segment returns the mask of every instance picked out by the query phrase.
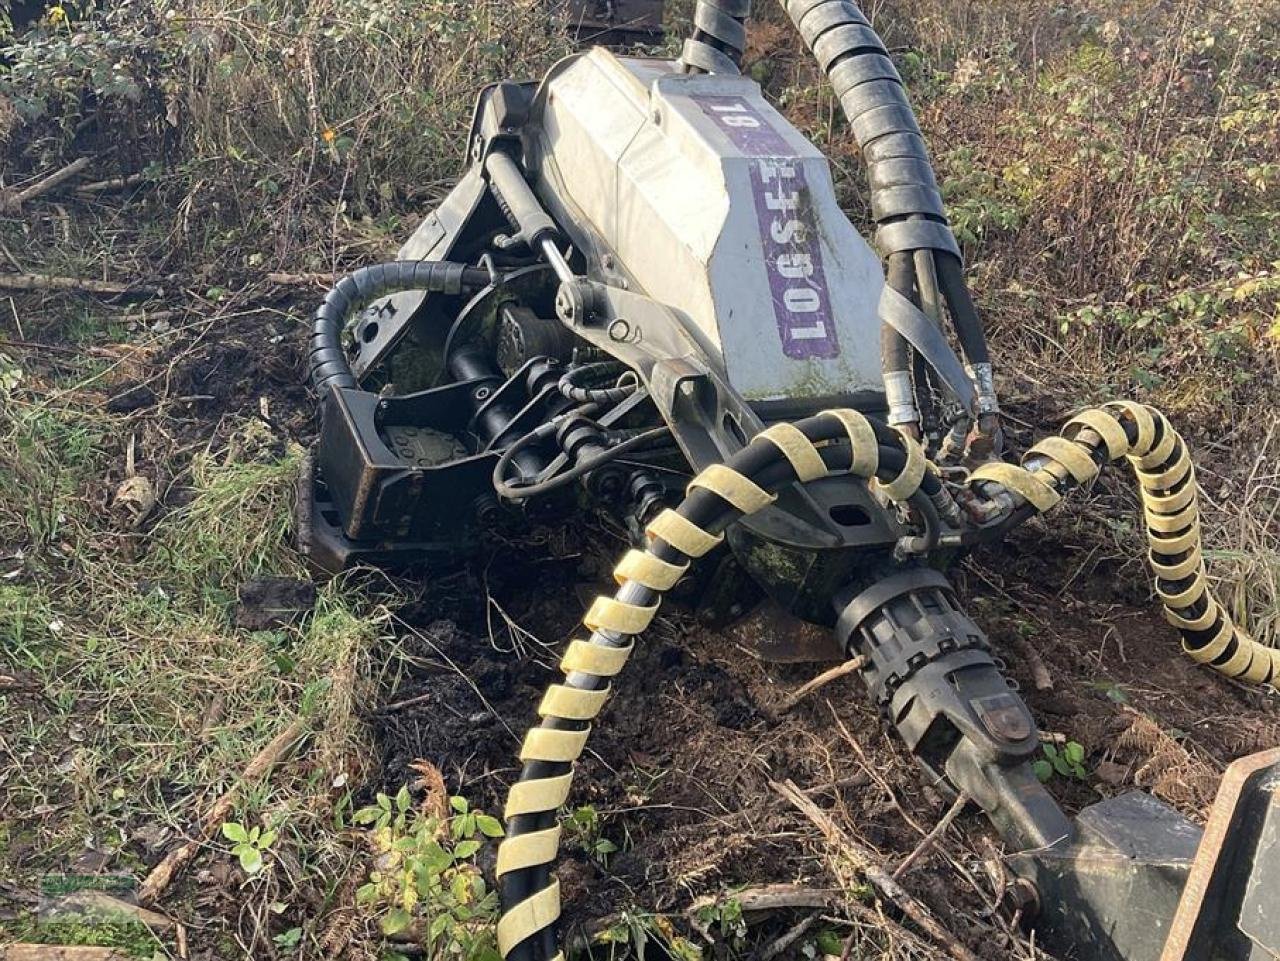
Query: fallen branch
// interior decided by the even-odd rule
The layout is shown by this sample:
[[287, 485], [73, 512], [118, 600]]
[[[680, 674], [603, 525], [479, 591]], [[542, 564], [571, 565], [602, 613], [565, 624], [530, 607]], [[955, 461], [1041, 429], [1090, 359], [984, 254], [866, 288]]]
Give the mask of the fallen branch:
[[820, 674], [807, 682], [785, 699], [775, 712], [780, 715], [789, 712], [806, 697], [827, 684], [833, 681], [862, 669], [868, 662], [865, 656], [859, 655], [832, 668]]
[[122, 950], [110, 947], [81, 945], [53, 945], [42, 943], [11, 943], [4, 950], [3, 961], [126, 961], [129, 956]]
[[82, 157], [71, 162], [22, 190], [0, 198], [0, 212], [18, 211], [25, 202], [48, 192], [67, 180], [75, 176], [89, 166], [92, 158]]
[[75, 291], [106, 296], [135, 295], [155, 296], [159, 294], [158, 289], [140, 285], [40, 274], [5, 273], [0, 271], [0, 289], [35, 291]]
[[902, 912], [945, 949], [948, 956], [958, 961], [977, 961], [976, 957], [936, 920], [928, 908], [909, 893], [880, 865], [875, 854], [851, 837], [794, 784], [790, 779], [784, 782], [770, 782], [772, 788], [804, 815], [821, 831], [827, 842], [837, 849], [886, 898], [894, 903]]
[[146, 179], [146, 175], [142, 173], [136, 173], [131, 175], [105, 179], [84, 184], [77, 187], [75, 193], [82, 196], [90, 196], [102, 193], [123, 190], [143, 183]]
[[300, 718], [295, 720], [263, 748], [247, 765], [237, 782], [216, 800], [197, 828], [194, 837], [165, 856], [150, 872], [137, 890], [137, 902], [144, 906], [153, 904], [173, 880], [220, 828], [230, 814], [241, 788], [263, 777], [294, 748], [307, 732], [307, 722]]
[[920, 841], [916, 847], [900, 864], [894, 871], [892, 877], [896, 880], [900, 879], [926, 853], [931, 850], [941, 836], [954, 821], [971, 799], [964, 792], [960, 792], [954, 802], [935, 827]]
[[[731, 896], [744, 914], [785, 909], [821, 909], [829, 907], [835, 899], [836, 890], [828, 888], [815, 888], [797, 884], [780, 883], [748, 888], [734, 892]], [[695, 917], [702, 908], [715, 906], [726, 898], [708, 895], [696, 899], [689, 904], [685, 914]]]
[[326, 287], [333, 286], [336, 275], [332, 273], [320, 272], [272, 272], [267, 274], [267, 281], [273, 284], [285, 286], [297, 286], [316, 285]]

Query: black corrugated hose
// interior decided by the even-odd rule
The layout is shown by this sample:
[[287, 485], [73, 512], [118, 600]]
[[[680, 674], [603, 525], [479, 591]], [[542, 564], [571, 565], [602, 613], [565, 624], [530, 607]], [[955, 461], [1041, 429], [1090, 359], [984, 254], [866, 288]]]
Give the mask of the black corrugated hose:
[[329, 290], [314, 317], [308, 352], [308, 366], [312, 385], [323, 398], [329, 388], [356, 388], [358, 384], [350, 366], [343, 342], [344, 331], [349, 319], [376, 299], [392, 294], [415, 290], [450, 294], [479, 289], [491, 283], [494, 279], [487, 269], [450, 262], [395, 261], [362, 268], [342, 278]]

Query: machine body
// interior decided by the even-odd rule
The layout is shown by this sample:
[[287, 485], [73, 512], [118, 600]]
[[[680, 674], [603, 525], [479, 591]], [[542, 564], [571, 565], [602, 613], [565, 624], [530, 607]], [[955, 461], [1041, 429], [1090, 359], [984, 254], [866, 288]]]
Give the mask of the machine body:
[[[591, 638], [574, 642], [524, 747], [498, 867], [506, 912], [497, 937], [507, 958], [555, 959], [558, 892], [551, 869], [574, 760], [632, 643], [667, 594], [725, 617], [727, 589], [833, 630], [839, 654], [864, 657], [867, 691], [936, 786], [971, 797], [1019, 855], [1017, 905], [1057, 945], [1099, 959], [1254, 958], [1280, 949], [1275, 927], [1257, 906], [1276, 885], [1279, 760], [1255, 769], [1229, 808], [1254, 828], [1210, 836], [1143, 794], [1102, 803], [1069, 820], [1030, 769], [1040, 745], [1035, 722], [981, 629], [964, 612], [944, 572], [971, 545], [995, 538], [1126, 456], [1143, 488], [1158, 589], [1192, 657], [1236, 677], [1273, 681], [1280, 661], [1236, 629], [1203, 584], [1193, 469], [1183, 441], [1158, 413], [1131, 403], [1083, 413], [1016, 465], [1004, 462], [990, 362], [920, 136], [892, 64], [866, 20], [847, 0], [794, 0], [788, 10], [831, 78], [870, 165], [879, 258], [838, 207], [827, 160], [736, 71], [745, 6], [700, 2], [695, 33], [679, 62], [626, 58], [598, 48], [560, 62], [540, 84], [500, 83], [481, 92], [468, 140], [468, 164], [456, 187], [409, 239], [396, 262], [362, 269], [336, 285], [318, 311], [309, 354], [321, 406], [321, 436], [301, 483], [301, 540], [316, 567], [448, 565], [474, 555], [493, 534], [504, 536], [588, 507], [610, 512], [631, 532], [634, 548], [618, 567], [619, 594], [598, 600], [585, 619]], [[1229, 838], [1246, 885], [1197, 867], [1223, 896], [1190, 908], [1181, 893], [1200, 844], [1200, 865]], [[1214, 953], [1176, 952], [1197, 938], [1214, 940]]]

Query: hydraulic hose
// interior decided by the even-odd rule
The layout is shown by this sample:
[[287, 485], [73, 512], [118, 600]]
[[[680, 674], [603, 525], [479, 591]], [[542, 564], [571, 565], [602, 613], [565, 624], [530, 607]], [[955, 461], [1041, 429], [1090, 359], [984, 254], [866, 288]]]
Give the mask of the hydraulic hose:
[[[627, 383], [617, 383], [617, 375], [629, 369], [614, 360], [580, 365], [569, 370], [559, 380], [558, 389], [568, 399], [581, 403], [615, 404], [627, 398], [637, 390], [639, 385], [634, 379]], [[584, 385], [584, 381], [597, 380], [613, 374], [616, 386], [608, 387], [589, 387]]]
[[613, 597], [599, 596], [583, 619], [591, 638], [572, 641], [561, 663], [565, 679], [549, 688], [538, 710], [542, 722], [528, 731], [519, 756], [524, 763], [519, 781], [511, 787], [505, 810], [508, 834], [499, 847], [497, 865], [503, 911], [497, 930], [498, 948], [507, 961], [563, 961], [553, 928], [560, 914], [559, 883], [551, 876], [561, 834], [556, 814], [569, 795], [573, 763], [583, 751], [592, 724], [609, 696], [611, 679], [621, 671], [636, 641], [655, 616], [663, 594], [677, 583], [693, 561], [720, 545], [730, 524], [773, 503], [779, 488], [845, 472], [874, 485], [895, 503], [907, 503], [921, 490], [933, 498], [941, 486], [918, 442], [853, 410], [831, 410], [793, 424], [777, 424], [762, 432], [726, 462], [703, 469], [691, 483], [680, 506], [664, 510], [647, 526], [648, 549], [628, 551], [613, 573], [620, 587]]
[[[887, 324], [882, 324], [880, 334], [881, 360], [888, 412], [887, 420], [890, 425], [919, 424], [921, 418], [911, 377], [912, 356], [909, 343], [898, 330]], [[903, 252], [888, 257], [886, 283], [906, 299], [914, 299], [914, 267], [911, 254]]]
[[[971, 372], [961, 369], [948, 343], [928, 317], [903, 291], [903, 283], [891, 283], [885, 286], [879, 309], [881, 320], [912, 344], [948, 384], [971, 417], [998, 411], [985, 336], [964, 282], [960, 249], [948, 224], [943, 201], [921, 132], [899, 75], [884, 44], [860, 9], [850, 0], [784, 0], [787, 12], [829, 79], [867, 163], [873, 219], [877, 222], [876, 243], [892, 269], [897, 255], [907, 255], [920, 293], [935, 288], [946, 305]], [[895, 365], [885, 369], [887, 391], [898, 390], [902, 370], [896, 345], [886, 358]]]
[[511, 463], [516, 454], [532, 443], [550, 436], [535, 430], [515, 441], [500, 457], [494, 468], [493, 482], [497, 495], [504, 500], [519, 500], [542, 495], [565, 486], [574, 480], [629, 453], [651, 445], [655, 441], [669, 436], [671, 430], [665, 426], [646, 431], [610, 447], [598, 455], [586, 459], [548, 479], [528, 484], [512, 484], [507, 477]]
[[1280, 651], [1260, 643], [1235, 624], [1209, 588], [1203, 555], [1198, 492], [1194, 467], [1186, 443], [1158, 410], [1132, 402], [1113, 402], [1072, 416], [1058, 436], [1045, 437], [1022, 457], [1022, 466], [992, 462], [973, 472], [969, 481], [980, 488], [992, 483], [1015, 495], [1020, 512], [1046, 511], [1056, 505], [1067, 490], [1091, 482], [1106, 463], [1127, 458], [1140, 487], [1149, 548], [1148, 558], [1167, 621], [1180, 631], [1183, 649], [1192, 659], [1230, 677], [1263, 684], [1280, 684]]
[[313, 387], [323, 398], [329, 388], [356, 388], [358, 384], [350, 366], [342, 340], [346, 325], [352, 316], [378, 298], [403, 291], [416, 290], [448, 294], [455, 294], [484, 287], [493, 280], [488, 270], [450, 262], [395, 261], [362, 268], [342, 278], [329, 290], [314, 317], [308, 352], [310, 379]]
[[684, 42], [677, 68], [681, 73], [705, 73], [735, 75], [739, 74], [742, 54], [745, 48], [746, 32], [745, 22], [750, 10], [750, 0], [698, 0], [694, 14], [694, 35]]

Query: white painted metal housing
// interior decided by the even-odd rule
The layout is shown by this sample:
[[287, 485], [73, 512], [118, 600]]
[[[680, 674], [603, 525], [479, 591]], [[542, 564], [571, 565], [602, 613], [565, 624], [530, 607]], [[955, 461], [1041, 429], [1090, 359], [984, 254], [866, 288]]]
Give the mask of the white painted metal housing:
[[761, 408], [861, 401], [882, 392], [877, 306], [884, 280], [880, 261], [838, 207], [826, 158], [763, 99], [758, 85], [746, 77], [677, 74], [670, 62], [621, 58], [599, 48], [565, 61], [550, 74], [539, 94], [534, 121], [541, 129], [541, 155], [533, 158], [539, 170], [539, 190], [550, 207], [567, 208], [569, 223], [588, 224], [595, 237], [574, 239], [596, 250], [598, 261], [620, 278], [679, 313], [722, 368], [723, 375], [742, 396]]

